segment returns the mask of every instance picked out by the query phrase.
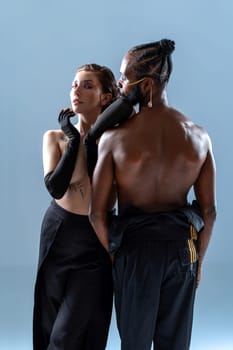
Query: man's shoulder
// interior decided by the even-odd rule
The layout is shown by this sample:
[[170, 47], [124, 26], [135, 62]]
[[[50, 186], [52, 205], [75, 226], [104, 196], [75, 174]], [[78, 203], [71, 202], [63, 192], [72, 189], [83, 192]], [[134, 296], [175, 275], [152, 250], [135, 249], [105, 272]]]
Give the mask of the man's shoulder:
[[193, 120], [183, 113], [173, 108], [170, 108], [170, 117], [173, 118], [176, 123], [177, 121], [177, 125], [184, 126], [192, 131], [195, 132], [199, 133], [200, 135], [207, 136], [208, 134], [206, 130], [202, 126], [198, 124]]
[[115, 128], [111, 128], [113, 129], [109, 129], [104, 132], [101, 136], [98, 143], [100, 148], [106, 148], [104, 149], [110, 148], [114, 140], [115, 132]]
[[195, 147], [198, 145], [207, 149], [212, 146], [211, 145], [211, 141], [210, 137], [208, 133], [203, 126], [200, 125], [196, 123], [188, 117], [181, 112], [177, 110], [171, 108], [170, 113], [171, 119], [174, 121], [172, 122], [169, 128], [171, 128], [172, 132], [178, 136], [178, 134], [181, 141], [183, 139], [185, 143], [187, 143], [191, 145], [195, 145]]

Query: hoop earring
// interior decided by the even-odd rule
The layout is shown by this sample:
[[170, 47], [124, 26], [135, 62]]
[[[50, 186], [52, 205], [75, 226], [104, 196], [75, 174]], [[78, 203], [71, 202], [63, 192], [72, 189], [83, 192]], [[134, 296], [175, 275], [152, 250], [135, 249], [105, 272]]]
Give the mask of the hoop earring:
[[149, 107], [147, 108], [152, 108], [153, 104], [152, 99], [152, 86], [151, 84], [150, 91], [150, 98], [147, 105]]

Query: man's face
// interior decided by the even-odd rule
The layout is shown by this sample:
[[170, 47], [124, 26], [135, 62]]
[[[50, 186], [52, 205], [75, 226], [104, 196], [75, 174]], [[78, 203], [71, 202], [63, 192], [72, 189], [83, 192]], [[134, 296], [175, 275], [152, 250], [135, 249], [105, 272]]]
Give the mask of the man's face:
[[[118, 81], [118, 85], [121, 97], [122, 96], [124, 96], [128, 98], [134, 106], [136, 103], [143, 104], [145, 97], [141, 90], [140, 85], [140, 79], [137, 84], [137, 82], [136, 75], [135, 77], [135, 72], [129, 67], [133, 66], [131, 62], [135, 59], [132, 54], [128, 53], [123, 58], [120, 70], [121, 75], [119, 80]], [[133, 84], [135, 81], [135, 85]]]

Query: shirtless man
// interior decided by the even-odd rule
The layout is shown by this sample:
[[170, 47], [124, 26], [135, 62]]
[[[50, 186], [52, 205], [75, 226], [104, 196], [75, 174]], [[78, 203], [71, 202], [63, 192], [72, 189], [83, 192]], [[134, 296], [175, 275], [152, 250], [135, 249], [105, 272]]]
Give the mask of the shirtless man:
[[[43, 140], [43, 162], [46, 187], [53, 198], [54, 198], [44, 217], [41, 232], [39, 264], [35, 290], [34, 316], [33, 323], [33, 350], [39, 350], [79, 350], [105, 350], [112, 309], [112, 271], [111, 260], [97, 238], [92, 227], [89, 222], [88, 217], [91, 189], [91, 185], [84, 153], [83, 139], [100, 114], [110, 103], [116, 99], [118, 93], [116, 84], [113, 74], [108, 68], [94, 64], [88, 64], [78, 68], [73, 81], [70, 96], [72, 108], [63, 109], [59, 115], [60, 130], [50, 130], [45, 133]], [[78, 115], [78, 121], [76, 125], [72, 124], [70, 120], [74, 115]]]
[[[118, 85], [122, 96], [127, 96], [133, 104], [139, 103], [139, 112], [119, 127], [105, 132], [100, 140], [97, 166], [94, 171], [91, 207], [89, 217], [100, 241], [106, 250], [114, 254], [114, 276], [115, 302], [118, 328], [120, 333], [122, 350], [150, 350], [153, 342], [155, 350], [188, 350], [190, 345], [195, 291], [200, 281], [202, 263], [211, 235], [216, 217], [215, 188], [215, 165], [210, 138], [204, 129], [196, 125], [180, 112], [168, 105], [166, 94], [166, 87], [172, 68], [171, 56], [176, 44], [170, 40], [164, 39], [157, 42], [137, 46], [128, 51], [122, 61]], [[108, 198], [113, 181], [116, 183], [118, 194], [119, 214], [109, 228], [106, 214]], [[187, 196], [192, 187], [196, 198], [192, 205], [188, 203]]]

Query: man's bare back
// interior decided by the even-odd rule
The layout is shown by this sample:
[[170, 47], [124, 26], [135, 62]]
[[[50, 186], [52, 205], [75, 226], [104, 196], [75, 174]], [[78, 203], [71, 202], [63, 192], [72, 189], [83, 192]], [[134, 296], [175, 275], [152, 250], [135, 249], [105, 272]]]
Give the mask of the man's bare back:
[[120, 207], [126, 204], [136, 206], [148, 211], [158, 211], [171, 210], [186, 204], [188, 192], [197, 179], [208, 154], [209, 148], [209, 137], [203, 129], [195, 125], [183, 115], [174, 109], [162, 105], [156, 110], [147, 110], [137, 114], [127, 122], [117, 128], [106, 133], [103, 137], [104, 144], [103, 148], [105, 153], [112, 152], [113, 164], [115, 171], [115, 179], [118, 187], [119, 203]]

